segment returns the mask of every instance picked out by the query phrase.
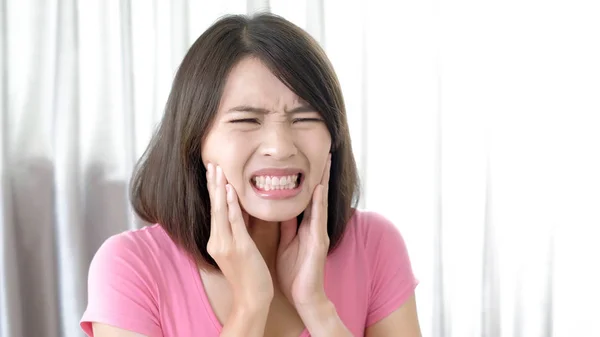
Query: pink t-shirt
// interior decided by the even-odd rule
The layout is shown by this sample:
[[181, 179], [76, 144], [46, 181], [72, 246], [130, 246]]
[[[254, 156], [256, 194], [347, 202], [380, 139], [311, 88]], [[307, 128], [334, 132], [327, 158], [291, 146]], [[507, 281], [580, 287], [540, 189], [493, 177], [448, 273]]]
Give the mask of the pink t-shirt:
[[[155, 225], [138, 230], [128, 231], [111, 237], [100, 247], [90, 266], [88, 284], [88, 305], [81, 321], [81, 326], [88, 336], [92, 336], [92, 322], [99, 322], [152, 337], [218, 337], [222, 327], [208, 301], [198, 269], [192, 259], [172, 241], [162, 227]], [[387, 219], [376, 213], [357, 210], [348, 225], [345, 235], [336, 250], [326, 258], [325, 292], [334, 304], [341, 319], [354, 336], [363, 336], [365, 328], [388, 316], [411, 297], [418, 282], [414, 277], [404, 241], [396, 227]], [[310, 336], [309, 332], [305, 330], [300, 337]]]

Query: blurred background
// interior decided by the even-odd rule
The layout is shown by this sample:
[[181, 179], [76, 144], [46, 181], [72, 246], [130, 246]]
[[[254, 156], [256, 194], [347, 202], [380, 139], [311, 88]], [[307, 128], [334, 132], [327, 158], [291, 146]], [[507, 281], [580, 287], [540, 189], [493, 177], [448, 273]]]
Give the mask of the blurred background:
[[310, 32], [326, 50], [339, 76], [345, 96], [354, 149], [364, 188], [360, 207], [378, 211], [392, 220], [404, 235], [418, 279], [417, 302], [424, 337], [512, 336], [535, 337], [600, 336], [600, 262], [600, 2], [592, 0], [519, 1], [431, 0], [416, 1], [358, 0], [174, 0], [0, 0], [0, 107], [0, 337], [41, 336], [83, 337], [78, 324], [86, 305], [87, 268], [97, 248], [108, 236], [143, 225], [134, 218], [127, 200], [128, 179], [160, 118], [177, 67], [190, 44], [220, 16], [230, 13], [253, 13], [264, 9], [283, 16]]

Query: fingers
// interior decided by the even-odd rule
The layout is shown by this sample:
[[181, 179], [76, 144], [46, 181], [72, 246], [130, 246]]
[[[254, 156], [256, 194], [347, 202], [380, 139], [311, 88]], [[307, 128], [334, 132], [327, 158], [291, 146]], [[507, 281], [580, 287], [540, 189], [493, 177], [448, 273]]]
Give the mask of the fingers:
[[315, 230], [322, 235], [327, 236], [327, 226], [328, 204], [328, 200], [329, 182], [331, 166], [331, 153], [330, 153], [327, 160], [320, 184], [316, 188], [313, 198], [312, 213], [316, 226]]
[[232, 234], [236, 240], [242, 240], [250, 238], [246, 226], [246, 216], [242, 212], [237, 196], [237, 194], [234, 189], [231, 185], [227, 184], [226, 187], [227, 196], [228, 214], [228, 219], [231, 226]]
[[214, 202], [214, 194], [213, 192], [215, 188], [215, 180], [214, 182], [215, 172], [214, 166], [210, 163], [208, 163], [206, 173], [207, 187], [211, 204], [211, 206]]
[[[331, 153], [330, 153], [327, 160], [322, 176], [320, 183], [316, 187], [314, 191], [310, 202], [307, 208], [304, 213], [304, 220], [310, 220], [313, 212], [312, 211], [316, 202], [318, 204], [326, 203], [321, 206], [327, 207], [328, 196], [329, 182], [331, 163]], [[320, 184], [321, 185], [326, 188], [324, 190], [319, 188]], [[320, 197], [325, 194], [324, 198]]]
[[327, 195], [325, 194], [326, 188], [324, 185], [319, 184], [315, 190], [315, 195], [314, 193], [311, 209], [311, 220], [313, 229], [317, 235], [323, 236], [327, 236]]
[[296, 235], [297, 229], [297, 218], [295, 217], [290, 220], [282, 222], [280, 226], [280, 236], [279, 247], [282, 249], [286, 249], [293, 240]]
[[326, 187], [326, 191], [324, 192], [328, 192], [330, 175], [331, 165], [331, 153], [330, 153], [327, 160], [320, 184]]
[[215, 168], [213, 164], [208, 164], [207, 173], [207, 183], [209, 192], [211, 207], [211, 236], [231, 235], [231, 230], [228, 219], [228, 210], [226, 198], [226, 192], [225, 188], [226, 182], [222, 169], [218, 166]]
[[211, 207], [211, 238], [217, 238], [243, 240], [249, 237], [246, 227], [248, 216], [245, 212], [242, 212], [237, 196], [237, 194], [232, 186], [228, 184], [225, 176], [220, 166], [209, 163], [207, 166], [207, 185], [209, 192]]
[[325, 171], [324, 171], [322, 179], [321, 184], [324, 188], [322, 192], [322, 198], [321, 202], [326, 211], [328, 203], [328, 199], [329, 183], [331, 167], [331, 152], [328, 157], [327, 163], [325, 166]]

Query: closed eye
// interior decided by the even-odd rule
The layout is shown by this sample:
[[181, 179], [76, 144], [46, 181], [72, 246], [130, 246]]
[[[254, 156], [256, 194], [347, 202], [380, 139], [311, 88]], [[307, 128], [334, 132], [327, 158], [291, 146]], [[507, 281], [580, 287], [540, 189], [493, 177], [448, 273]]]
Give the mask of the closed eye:
[[294, 123], [301, 122], [319, 122], [323, 121], [322, 119], [318, 118], [297, 118], [293, 120]]
[[247, 118], [245, 119], [235, 119], [230, 121], [230, 123], [235, 123], [233, 124], [240, 123], [248, 123], [259, 124], [259, 120], [255, 118]]

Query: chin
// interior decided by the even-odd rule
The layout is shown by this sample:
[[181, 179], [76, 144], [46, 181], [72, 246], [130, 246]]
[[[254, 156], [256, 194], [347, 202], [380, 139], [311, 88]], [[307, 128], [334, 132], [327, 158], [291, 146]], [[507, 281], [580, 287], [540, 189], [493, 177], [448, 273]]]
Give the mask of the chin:
[[263, 207], [253, 207], [249, 205], [249, 207], [245, 209], [248, 214], [253, 217], [264, 221], [273, 222], [280, 222], [289, 220], [294, 218], [301, 214], [305, 209], [306, 206], [302, 207], [303, 206], [294, 207], [294, 206], [270, 205], [260, 205]]
[[294, 213], [296, 212], [278, 212], [274, 211], [260, 212], [252, 212], [248, 211], [249, 215], [255, 218], [270, 222], [280, 222], [289, 220], [294, 218], [298, 216], [301, 212]]

